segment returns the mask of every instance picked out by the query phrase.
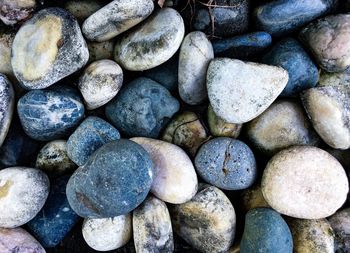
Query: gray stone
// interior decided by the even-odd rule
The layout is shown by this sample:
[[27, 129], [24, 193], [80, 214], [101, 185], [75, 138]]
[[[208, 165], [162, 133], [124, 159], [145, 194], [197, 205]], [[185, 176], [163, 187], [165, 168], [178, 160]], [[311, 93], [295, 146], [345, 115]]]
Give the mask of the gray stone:
[[83, 23], [85, 19], [86, 19], [91, 15], [101, 8], [103, 7], [103, 3], [101, 1], [97, 0], [68, 0], [70, 1], [65, 1], [64, 6], [64, 8], [70, 12], [77, 19], [79, 23]]
[[328, 219], [333, 230], [335, 235], [335, 248], [336, 252], [349, 252], [350, 250], [350, 208], [346, 208], [342, 210], [337, 212]]
[[14, 109], [15, 97], [14, 91], [12, 85], [5, 75], [0, 74], [0, 146], [2, 145], [6, 137], [9, 130], [12, 119]]
[[34, 0], [3, 0], [1, 1], [0, 2], [0, 17], [1, 21], [7, 25], [15, 25], [15, 24], [23, 22], [29, 18], [34, 10], [36, 6], [36, 1]]

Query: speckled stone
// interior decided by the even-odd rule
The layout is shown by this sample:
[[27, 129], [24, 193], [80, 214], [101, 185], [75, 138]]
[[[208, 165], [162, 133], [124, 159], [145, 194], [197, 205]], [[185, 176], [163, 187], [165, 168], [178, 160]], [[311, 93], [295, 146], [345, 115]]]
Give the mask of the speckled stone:
[[135, 138], [130, 139], [139, 144], [150, 154], [154, 167], [154, 179], [152, 184], [151, 191], [156, 197], [164, 201], [174, 204], [180, 204], [188, 201], [196, 194], [198, 182], [196, 172], [191, 160], [183, 150], [177, 146], [163, 141], [148, 138], [139, 137]]
[[136, 253], [151, 253], [155, 252], [170, 253], [174, 252], [174, 247], [173, 234], [171, 220], [166, 204], [160, 200], [150, 195], [141, 206], [134, 210], [133, 215], [133, 236], [135, 245]]
[[[24, 88], [29, 89], [43, 89], [55, 83], [65, 77], [77, 71], [87, 63], [89, 56], [87, 45], [81, 33], [78, 23], [72, 14], [60, 8], [47, 8], [38, 12], [28, 21], [24, 24], [16, 34], [12, 47], [11, 64], [16, 77]], [[26, 61], [22, 61], [25, 57]]]
[[7, 228], [11, 228], [20, 226], [31, 220], [40, 210], [43, 206], [49, 193], [49, 180], [45, 173], [37, 169], [22, 167], [10, 167], [12, 168], [7, 168], [0, 171], [0, 227]]
[[333, 214], [342, 206], [346, 199], [349, 188], [348, 180], [345, 171], [339, 162], [327, 152], [315, 147], [307, 146], [295, 146], [277, 153], [268, 163], [264, 171], [262, 179], [262, 191], [265, 199], [270, 206], [282, 214], [297, 218], [306, 219], [319, 219], [324, 218]]
[[283, 219], [280, 214], [273, 210], [268, 208], [257, 208], [249, 211], [246, 216], [244, 230], [242, 238], [240, 245], [240, 253], [250, 253], [257, 252], [257, 248], [261, 252], [266, 253], [270, 252], [277, 253], [293, 253], [293, 245], [292, 236], [289, 228], [287, 224]]
[[106, 144], [91, 155], [88, 161], [82, 166], [77, 169], [70, 179], [67, 186], [67, 196], [70, 205], [77, 214], [86, 218], [110, 218], [130, 212], [138, 206], [146, 197], [151, 187], [153, 176], [153, 168], [152, 161], [148, 153], [139, 145], [134, 142], [127, 140], [117, 140]]
[[148, 78], [139, 78], [125, 86], [113, 100], [107, 105], [105, 110], [107, 118], [123, 133], [129, 136], [139, 136], [155, 138], [157, 137], [164, 126], [168, 123], [170, 119], [179, 109], [179, 102], [173, 97], [171, 95], [169, 91], [161, 85]]
[[73, 131], [82, 119], [84, 115], [84, 106], [78, 94], [71, 88], [58, 86], [56, 89], [46, 90], [36, 90], [30, 91], [20, 98], [17, 105], [17, 109], [20, 120], [24, 130], [31, 138], [43, 141], [48, 141], [65, 137]]
[[11, 50], [13, 41], [15, 36], [15, 32], [9, 32], [7, 33], [1, 33], [0, 36], [0, 55], [1, 59], [0, 64], [0, 73], [10, 76], [14, 75], [12, 68], [11, 61]]
[[230, 123], [236, 123], [236, 124], [248, 122], [258, 116], [269, 107], [282, 91], [285, 87], [288, 81], [288, 72], [282, 68], [268, 65], [225, 58], [215, 58], [209, 65], [207, 76], [207, 84], [209, 100], [215, 114]]
[[27, 226], [32, 233], [41, 243], [45, 247], [54, 247], [60, 243], [67, 234], [73, 227], [79, 219], [79, 217], [70, 207], [65, 193], [66, 185], [69, 179], [69, 176], [65, 176], [57, 179], [53, 181], [51, 185], [51, 189], [47, 200], [43, 208], [32, 220], [27, 223]]
[[120, 139], [120, 135], [117, 129], [115, 129], [112, 125], [100, 118], [94, 116], [90, 116], [85, 119], [73, 133], [69, 138], [67, 142], [67, 153], [71, 160], [79, 166], [84, 165], [89, 158], [94, 152], [105, 144], [112, 141]]
[[65, 1], [64, 6], [64, 8], [68, 11], [76, 18], [79, 23], [83, 23], [85, 19], [86, 19], [95, 12], [103, 7], [103, 3], [101, 1], [97, 0], [68, 0], [70, 1]]
[[0, 74], [0, 146], [2, 145], [6, 137], [9, 130], [12, 119], [14, 108], [15, 99], [15, 95], [12, 84], [11, 83], [7, 78], [5, 75]]
[[115, 52], [114, 56], [116, 61], [125, 69], [133, 71], [141, 71], [153, 68], [162, 64], [171, 58], [179, 48], [184, 37], [184, 25], [183, 20], [179, 13], [175, 10], [170, 8], [164, 8], [157, 11], [148, 19], [130, 33], [117, 40], [115, 48]]
[[34, 0], [2, 0], [0, 3], [0, 17], [1, 21], [7, 25], [15, 25], [15, 24], [23, 22], [29, 18], [30, 18], [36, 6], [36, 1]]
[[317, 86], [319, 87], [324, 86], [333, 86], [350, 85], [350, 68], [347, 70], [342, 72], [336, 73], [330, 73], [323, 71], [321, 71], [318, 84]]
[[110, 41], [98, 42], [94, 42], [88, 41], [87, 44], [89, 52], [89, 61], [87, 62], [92, 62], [94, 61], [108, 59], [112, 60], [113, 59], [114, 45], [114, 41], [112, 40], [108, 40]]
[[332, 216], [328, 219], [331, 226], [335, 234], [335, 248], [336, 252], [349, 252], [350, 250], [350, 208], [346, 208], [342, 210], [337, 212]]
[[249, 211], [249, 210], [261, 207], [270, 207], [264, 198], [263, 194], [262, 193], [260, 184], [257, 184], [253, 186], [246, 189], [241, 193], [242, 207], [243, 207], [245, 211]]

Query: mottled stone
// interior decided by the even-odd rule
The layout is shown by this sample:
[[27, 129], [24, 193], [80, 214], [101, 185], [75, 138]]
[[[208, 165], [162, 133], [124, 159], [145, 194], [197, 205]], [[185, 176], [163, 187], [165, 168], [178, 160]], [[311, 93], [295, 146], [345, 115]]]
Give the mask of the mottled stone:
[[7, 25], [15, 25], [15, 24], [23, 22], [29, 18], [34, 10], [36, 6], [36, 1], [34, 0], [2, 0], [0, 3], [0, 17], [1, 21], [5, 23]]
[[11, 83], [4, 74], [0, 74], [0, 146], [2, 145], [6, 137], [9, 130], [12, 119], [14, 108], [15, 99], [15, 95], [12, 84]]
[[161, 85], [147, 78], [139, 78], [125, 86], [113, 100], [107, 105], [105, 110], [107, 118], [123, 133], [129, 136], [139, 136], [155, 138], [157, 137], [164, 126], [168, 123], [170, 119], [179, 109], [179, 102], [173, 97], [171, 95], [169, 91]]
[[334, 232], [335, 236], [335, 248], [336, 252], [349, 252], [350, 250], [350, 208], [347, 208], [340, 211], [339, 211], [329, 218], [329, 222]]
[[89, 61], [87, 62], [92, 62], [94, 61], [108, 59], [112, 60], [113, 58], [114, 45], [114, 41], [110, 40], [111, 41], [97, 42], [87, 42], [87, 44], [89, 52]]
[[43, 206], [47, 198], [49, 191], [49, 178], [41, 171], [36, 169], [23, 167], [10, 167], [12, 168], [7, 168], [0, 171], [0, 227], [7, 228], [11, 228], [20, 226], [31, 220], [40, 210]]
[[288, 81], [288, 73], [283, 68], [268, 65], [225, 58], [218, 58], [211, 61], [207, 74], [207, 84], [209, 100], [215, 114], [218, 116], [231, 123], [244, 123], [249, 121], [258, 116], [269, 107], [282, 91], [285, 87]]
[[69, 0], [64, 3], [64, 8], [68, 11], [77, 19], [79, 23], [83, 23], [86, 18], [87, 20], [87, 18], [98, 10], [103, 7], [103, 3], [101, 1], [97, 0]]
[[323, 71], [321, 71], [319, 81], [317, 86], [319, 87], [324, 86], [333, 86], [350, 85], [350, 68], [346, 71], [341, 72], [337, 73], [330, 73]]
[[348, 180], [345, 171], [339, 162], [332, 156], [328, 153], [318, 148], [309, 146], [295, 146], [279, 152], [269, 161], [264, 171], [262, 179], [262, 191], [265, 199], [270, 206], [282, 214], [297, 218], [306, 219], [319, 219], [324, 218], [333, 214], [342, 206], [346, 199], [349, 188]]
[[160, 65], [165, 62], [173, 56], [180, 46], [184, 36], [184, 24], [181, 16], [176, 10], [169, 8], [164, 8], [157, 11], [148, 19], [130, 33], [117, 40], [115, 48], [114, 58], [123, 68], [134, 71], [141, 71], [153, 68]]
[[264, 198], [263, 194], [262, 193], [260, 184], [258, 184], [256, 185], [244, 190], [241, 194], [242, 204], [242, 206], [246, 212], [247, 211], [260, 207], [270, 207]]
[[15, 32], [10, 32], [8, 33], [4, 33], [0, 34], [0, 59], [1, 57], [0, 66], [0, 73], [10, 76], [14, 76], [11, 63], [11, 50], [13, 41], [15, 36]]
[[[24, 88], [29, 89], [43, 89], [53, 84], [67, 76], [75, 72], [85, 65], [88, 60], [89, 56], [87, 45], [82, 35], [78, 24], [73, 15], [61, 8], [47, 8], [38, 12], [28, 21], [24, 24], [16, 34], [12, 47], [11, 64], [16, 77]], [[25, 57], [26, 61], [22, 61]]]

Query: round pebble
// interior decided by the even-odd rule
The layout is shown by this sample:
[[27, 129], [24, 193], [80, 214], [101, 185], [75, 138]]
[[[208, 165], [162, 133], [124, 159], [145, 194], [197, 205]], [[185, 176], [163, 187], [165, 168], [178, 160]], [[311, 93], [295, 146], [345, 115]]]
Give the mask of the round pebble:
[[334, 232], [335, 236], [335, 251], [338, 252], [349, 252], [350, 250], [350, 208], [346, 208], [342, 210], [337, 212], [332, 216], [328, 219], [331, 226]]
[[0, 18], [3, 23], [7, 25], [15, 25], [15, 24], [23, 22], [29, 18], [30, 18], [33, 12], [36, 7], [36, 1], [34, 0], [2, 0], [0, 3]]
[[9, 130], [12, 119], [14, 108], [15, 99], [15, 95], [12, 84], [11, 83], [7, 78], [5, 75], [0, 74], [0, 146], [2, 145], [6, 137]]

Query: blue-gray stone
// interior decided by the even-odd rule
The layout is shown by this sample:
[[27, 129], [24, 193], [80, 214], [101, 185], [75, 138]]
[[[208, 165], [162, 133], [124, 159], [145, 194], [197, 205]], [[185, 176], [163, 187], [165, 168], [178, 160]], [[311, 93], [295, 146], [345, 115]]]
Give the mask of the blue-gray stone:
[[12, 118], [14, 109], [15, 97], [14, 91], [11, 83], [4, 74], [0, 74], [0, 146], [2, 145], [8, 133]]
[[249, 211], [246, 216], [244, 231], [240, 245], [240, 253], [291, 253], [293, 252], [293, 245], [292, 236], [289, 228], [287, 224], [278, 212], [268, 208], [257, 208]]
[[106, 144], [92, 154], [86, 163], [75, 171], [68, 183], [66, 191], [69, 202], [74, 211], [79, 215], [86, 218], [107, 218], [127, 214], [141, 204], [146, 197], [151, 187], [153, 176], [153, 166], [152, 161], [148, 153], [139, 145], [134, 142], [124, 139], [120, 139]]
[[68, 202], [65, 191], [67, 182], [68, 182], [69, 178], [68, 176], [64, 176], [59, 178], [52, 182], [50, 192], [47, 200], [43, 208], [27, 225], [32, 234], [36, 237], [43, 247], [54, 247], [60, 243], [66, 235], [73, 227], [76, 224], [80, 217], [72, 210]]
[[120, 135], [117, 129], [115, 129], [112, 125], [100, 118], [94, 116], [90, 116], [84, 120], [68, 139], [67, 144], [67, 153], [70, 159], [79, 166], [83, 166], [92, 153], [105, 144], [111, 141], [115, 140], [120, 139]]
[[19, 117], [24, 130], [28, 135], [34, 139], [44, 141], [48, 141], [64, 137], [70, 134], [76, 127], [82, 119], [84, 115], [84, 106], [79, 96], [73, 89], [66, 87], [56, 87], [49, 90], [32, 90], [19, 99], [17, 108]]
[[229, 190], [241, 190], [250, 187], [255, 181], [257, 174], [256, 160], [252, 151], [246, 144], [238, 140], [226, 137], [220, 137], [210, 140], [201, 146], [195, 158], [195, 164], [198, 174], [207, 182], [222, 189]]
[[157, 138], [163, 127], [168, 123], [171, 118], [179, 109], [179, 102], [173, 97], [171, 95], [168, 90], [158, 83], [148, 78], [139, 78], [124, 87], [112, 101], [108, 103], [105, 110], [107, 118], [124, 134], [133, 137], [137, 136], [144, 137]]
[[292, 96], [296, 96], [302, 91], [313, 87], [317, 84], [319, 76], [317, 67], [306, 52], [298, 41], [292, 38], [286, 38], [277, 43], [273, 48], [262, 57], [262, 62], [271, 65], [280, 66], [287, 70], [289, 75], [289, 80], [286, 86], [280, 96], [288, 97]]

